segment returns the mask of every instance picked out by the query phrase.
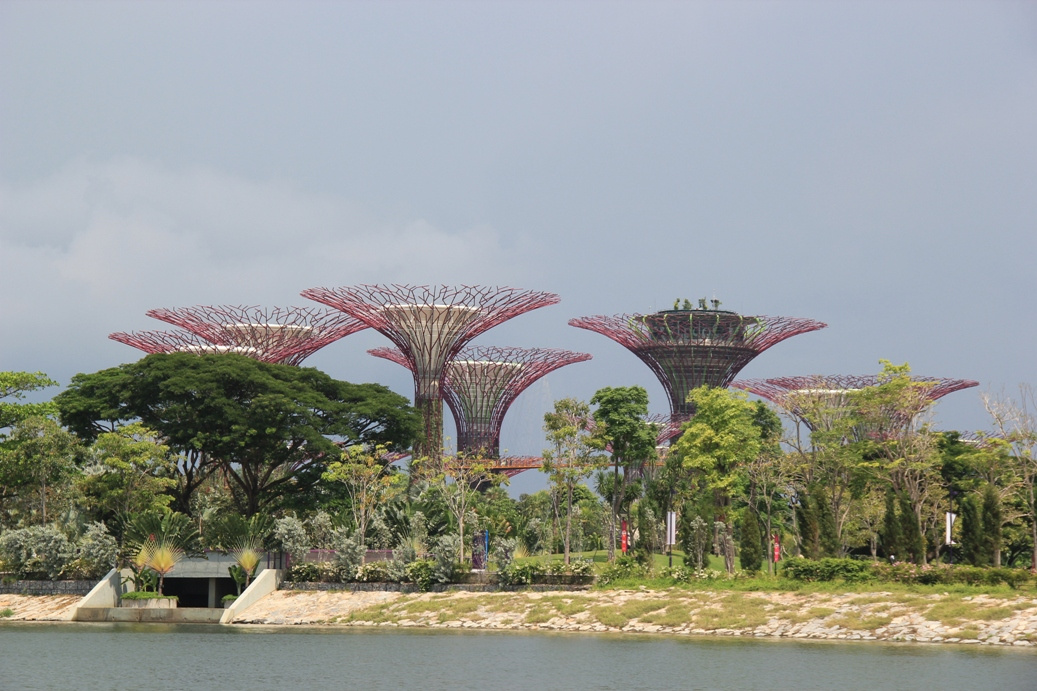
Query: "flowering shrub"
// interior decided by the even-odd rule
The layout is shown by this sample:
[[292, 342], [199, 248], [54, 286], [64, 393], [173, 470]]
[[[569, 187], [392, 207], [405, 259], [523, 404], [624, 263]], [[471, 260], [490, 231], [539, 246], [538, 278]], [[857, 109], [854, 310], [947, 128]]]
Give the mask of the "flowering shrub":
[[648, 575], [650, 568], [645, 564], [639, 563], [632, 557], [625, 556], [623, 557], [618, 557], [614, 563], [605, 567], [599, 576], [597, 581], [599, 585], [608, 585], [620, 580], [632, 578], [642, 578]]
[[661, 573], [662, 577], [671, 579], [677, 582], [686, 583], [690, 583], [694, 581], [709, 581], [734, 580], [738, 577], [737, 574], [728, 574], [725, 572], [713, 569], [697, 569], [686, 566], [677, 566], [673, 567], [664, 567]]

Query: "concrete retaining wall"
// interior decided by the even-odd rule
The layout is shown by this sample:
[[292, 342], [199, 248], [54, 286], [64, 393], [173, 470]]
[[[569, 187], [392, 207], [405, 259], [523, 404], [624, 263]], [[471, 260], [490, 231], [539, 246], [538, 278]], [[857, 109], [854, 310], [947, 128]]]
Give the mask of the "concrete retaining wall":
[[233, 619], [252, 605], [267, 595], [277, 590], [282, 575], [280, 571], [273, 569], [264, 569], [249, 586], [233, 603], [230, 607], [224, 610], [220, 623], [230, 623]]

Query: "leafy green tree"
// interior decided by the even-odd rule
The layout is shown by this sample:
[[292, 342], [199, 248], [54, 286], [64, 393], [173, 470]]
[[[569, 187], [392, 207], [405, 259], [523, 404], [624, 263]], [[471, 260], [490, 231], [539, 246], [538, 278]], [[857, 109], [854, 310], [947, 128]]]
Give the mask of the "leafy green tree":
[[570, 564], [570, 543], [572, 532], [573, 498], [575, 488], [580, 482], [589, 477], [600, 464], [592, 439], [590, 409], [588, 404], [571, 398], [555, 401], [553, 412], [546, 413], [544, 417], [544, 430], [552, 447], [543, 451], [543, 471], [547, 473], [553, 485], [565, 495], [566, 505], [563, 537], [564, 563]]
[[908, 496], [901, 494], [900, 499], [899, 515], [901, 522], [901, 532], [904, 545], [907, 553], [910, 557], [911, 561], [917, 564], [926, 564], [926, 544], [921, 528], [921, 524]]
[[32, 417], [47, 417], [55, 412], [54, 404], [50, 402], [36, 403], [21, 403], [26, 394], [58, 384], [42, 372], [1, 371], [0, 376], [0, 441], [3, 436], [2, 431], [13, 426], [22, 421]]
[[656, 429], [644, 419], [648, 413], [648, 394], [641, 386], [626, 387], [606, 387], [598, 390], [590, 400], [591, 404], [597, 406], [593, 413], [596, 426], [594, 434], [601, 448], [607, 448], [611, 453], [613, 468], [613, 489], [611, 493], [612, 527], [609, 545], [609, 559], [614, 562], [616, 554], [616, 527], [618, 526], [621, 506], [628, 489], [647, 464], [656, 458]]
[[74, 378], [69, 388], [55, 399], [63, 422], [80, 435], [90, 438], [125, 423], [139, 420], [163, 436], [163, 442], [180, 454], [177, 507], [189, 511], [191, 495], [217, 467], [230, 480], [241, 512], [250, 516], [276, 503], [281, 494], [303, 492], [319, 482], [329, 459], [339, 459], [339, 444], [391, 443], [397, 448], [408, 448], [421, 423], [404, 398], [377, 384], [355, 384], [334, 380], [318, 370], [271, 364], [232, 354], [208, 355], [176, 353], [149, 355], [138, 362]]
[[76, 462], [81, 452], [80, 441], [50, 418], [35, 416], [17, 421], [0, 449], [0, 497], [4, 513], [20, 512], [20, 522], [27, 524], [46, 524], [54, 515], [53, 506], [71, 501], [72, 479], [77, 472]]
[[730, 515], [734, 498], [744, 495], [748, 479], [745, 469], [761, 452], [763, 444], [760, 430], [755, 423], [756, 409], [742, 393], [717, 388], [701, 387], [689, 392], [689, 401], [695, 405], [696, 414], [685, 426], [683, 434], [671, 447], [671, 453], [676, 455], [685, 469], [696, 475], [704, 488], [712, 494], [715, 521], [726, 524], [723, 549], [726, 567], [729, 573], [734, 571], [733, 532]]
[[86, 451], [87, 460], [77, 481], [88, 511], [96, 521], [112, 522], [118, 515], [127, 515], [159, 510], [169, 506], [173, 499], [170, 491], [178, 484], [175, 476], [176, 464], [167, 447], [159, 442], [156, 434], [139, 423], [132, 423], [114, 431], [101, 433]]
[[341, 460], [330, 463], [324, 475], [324, 480], [343, 484], [350, 498], [350, 507], [357, 533], [362, 540], [366, 535], [371, 519], [377, 510], [406, 490], [406, 478], [391, 466], [388, 447], [384, 445], [367, 446], [363, 445], [353, 445], [342, 452]]
[[742, 521], [739, 553], [741, 568], [746, 571], [755, 572], [761, 570], [763, 559], [762, 537], [760, 532], [759, 523], [753, 510], [747, 508]]
[[854, 395], [854, 401], [861, 426], [867, 433], [867, 440], [862, 442], [865, 459], [861, 465], [868, 468], [879, 481], [889, 484], [913, 515], [913, 522], [903, 517], [905, 546], [919, 565], [927, 563], [927, 551], [922, 533], [923, 517], [927, 507], [936, 506], [935, 495], [943, 490], [940, 470], [939, 436], [931, 432], [926, 416], [932, 404], [930, 392], [935, 382], [919, 382], [911, 380], [909, 364], [895, 365], [886, 360], [880, 360], [883, 367], [877, 386], [867, 387]]

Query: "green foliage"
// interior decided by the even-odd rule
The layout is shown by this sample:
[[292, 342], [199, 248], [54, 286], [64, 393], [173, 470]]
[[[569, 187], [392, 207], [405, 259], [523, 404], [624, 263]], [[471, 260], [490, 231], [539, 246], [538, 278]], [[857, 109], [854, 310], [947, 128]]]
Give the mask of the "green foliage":
[[0, 431], [31, 417], [45, 417], [51, 415], [56, 411], [53, 402], [37, 403], [20, 403], [16, 402], [24, 399], [25, 394], [59, 384], [41, 372], [28, 372], [2, 371], [0, 375], [0, 399], [11, 399], [9, 400], [0, 400]]
[[989, 483], [985, 486], [982, 497], [983, 548], [985, 561], [999, 565], [1000, 560], [994, 558], [999, 557], [1002, 545], [1002, 518], [1001, 501], [995, 486]]
[[58, 580], [64, 576], [70, 564], [75, 557], [75, 546], [56, 525], [39, 525], [15, 530], [10, 530], [0, 534], [0, 562], [6, 570], [12, 571], [19, 579], [36, 580]]
[[545, 574], [546, 570], [545, 566], [540, 562], [534, 561], [526, 561], [519, 563], [513, 563], [499, 572], [499, 580], [502, 585], [511, 586], [515, 586], [528, 585], [533, 583], [535, 579]]
[[391, 582], [394, 580], [391, 575], [389, 562], [383, 561], [376, 561], [364, 564], [357, 568], [356, 580], [359, 582]]
[[14, 613], [13, 609], [9, 608], [5, 608], [2, 610], [0, 610], [0, 618], [8, 618], [13, 617]]
[[178, 600], [177, 596], [170, 596], [164, 595], [159, 592], [147, 591], [131, 591], [121, 595], [119, 599], [126, 600], [140, 600], [163, 599], [167, 599]]
[[885, 496], [885, 510], [881, 533], [881, 543], [884, 555], [892, 558], [898, 555], [904, 555], [906, 551], [901, 530], [901, 523], [897, 514], [896, 496], [894, 490], [888, 489]]
[[150, 355], [137, 362], [91, 374], [75, 375], [68, 389], [55, 398], [63, 423], [87, 439], [119, 424], [138, 420], [160, 433], [175, 452], [201, 454], [194, 477], [182, 477], [181, 495], [190, 494], [217, 466], [231, 479], [240, 511], [250, 516], [276, 501], [289, 486], [296, 493], [307, 491], [320, 480], [326, 458], [339, 457], [338, 440], [348, 445], [384, 442], [406, 449], [419, 428], [417, 415], [404, 398], [379, 385], [340, 382], [315, 369], [272, 364], [233, 354], [207, 355], [174, 353]]
[[76, 558], [70, 567], [73, 572], [86, 578], [98, 578], [102, 577], [115, 567], [118, 560], [119, 546], [114, 536], [109, 533], [104, 523], [90, 523], [79, 541]]
[[416, 560], [407, 565], [406, 573], [408, 581], [415, 583], [421, 591], [428, 591], [436, 580], [435, 577], [436, 564], [433, 560], [425, 559], [420, 560]]
[[302, 521], [292, 515], [275, 519], [273, 529], [273, 537], [280, 546], [281, 550], [287, 554], [292, 562], [301, 562], [308, 553], [311, 547], [310, 539]]
[[757, 519], [753, 510], [746, 510], [741, 526], [740, 549], [740, 565], [744, 571], [755, 572], [761, 569], [763, 561], [762, 537]]
[[702, 517], [692, 512], [692, 506], [690, 502], [686, 504], [681, 516], [679, 535], [681, 547], [685, 554], [684, 560], [686, 565], [695, 569], [702, 569], [708, 562], [708, 552], [710, 537], [707, 523]]
[[984, 548], [984, 538], [981, 506], [974, 495], [968, 495], [961, 500], [959, 506], [961, 516], [960, 521], [961, 528], [960, 539], [960, 550], [962, 561], [974, 566], [982, 566], [986, 564], [986, 552]]
[[600, 573], [597, 580], [597, 584], [601, 586], [606, 586], [622, 580], [637, 579], [646, 577], [650, 571], [649, 565], [640, 563], [631, 557], [621, 556], [616, 559], [615, 562], [605, 567]]
[[452, 581], [458, 568], [457, 558], [460, 552], [460, 539], [455, 535], [444, 535], [437, 540], [433, 546], [434, 561], [433, 576], [434, 581], [438, 583], [448, 583]]
[[825, 582], [838, 580], [850, 583], [856, 583], [865, 582], [874, 578], [872, 571], [872, 563], [844, 558], [825, 558], [818, 560], [800, 558], [784, 560], [783, 572], [786, 577], [795, 580], [810, 582]]
[[925, 562], [925, 554], [926, 550], [925, 541], [918, 518], [914, 512], [909, 499], [905, 494], [900, 496], [900, 510], [901, 528], [906, 552], [914, 563], [921, 564]]
[[363, 564], [366, 548], [362, 538], [358, 535], [350, 536], [343, 531], [339, 535], [336, 544], [336, 551], [333, 561], [335, 567], [343, 581], [358, 580], [360, 568]]

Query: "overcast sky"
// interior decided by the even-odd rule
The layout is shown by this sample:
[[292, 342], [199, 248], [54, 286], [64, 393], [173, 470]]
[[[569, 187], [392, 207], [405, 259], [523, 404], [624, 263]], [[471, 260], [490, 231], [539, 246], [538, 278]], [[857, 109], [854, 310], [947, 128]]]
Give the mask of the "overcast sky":
[[[140, 352], [106, 338], [110, 332], [162, 328], [145, 310], [201, 304], [304, 305], [303, 288], [385, 282], [507, 285], [559, 293], [563, 301], [493, 329], [476, 341], [487, 345], [559, 347], [592, 353], [595, 359], [555, 371], [517, 400], [505, 425], [502, 446], [512, 453], [539, 454], [542, 414], [557, 397], [589, 398], [601, 386], [643, 385], [657, 413], [668, 409], [664, 393], [646, 366], [607, 337], [566, 326], [570, 317], [660, 309], [680, 298], [716, 297], [740, 313], [810, 317], [830, 327], [780, 343], [743, 369], [743, 377], [877, 372], [879, 358], [910, 363], [917, 374], [977, 379], [982, 387], [949, 395], [936, 409], [941, 427], [972, 430], [988, 426], [978, 394], [1037, 382], [1034, 295], [1037, 203], [1037, 4], [1030, 2], [439, 2], [5, 2], [0, 3], [0, 370], [43, 370], [58, 380], [136, 360]], [[337, 342], [306, 361], [340, 379], [381, 382], [411, 397], [411, 376], [397, 365], [365, 355], [388, 340], [368, 330]], [[542, 480], [526, 472], [512, 486], [535, 489]]]

